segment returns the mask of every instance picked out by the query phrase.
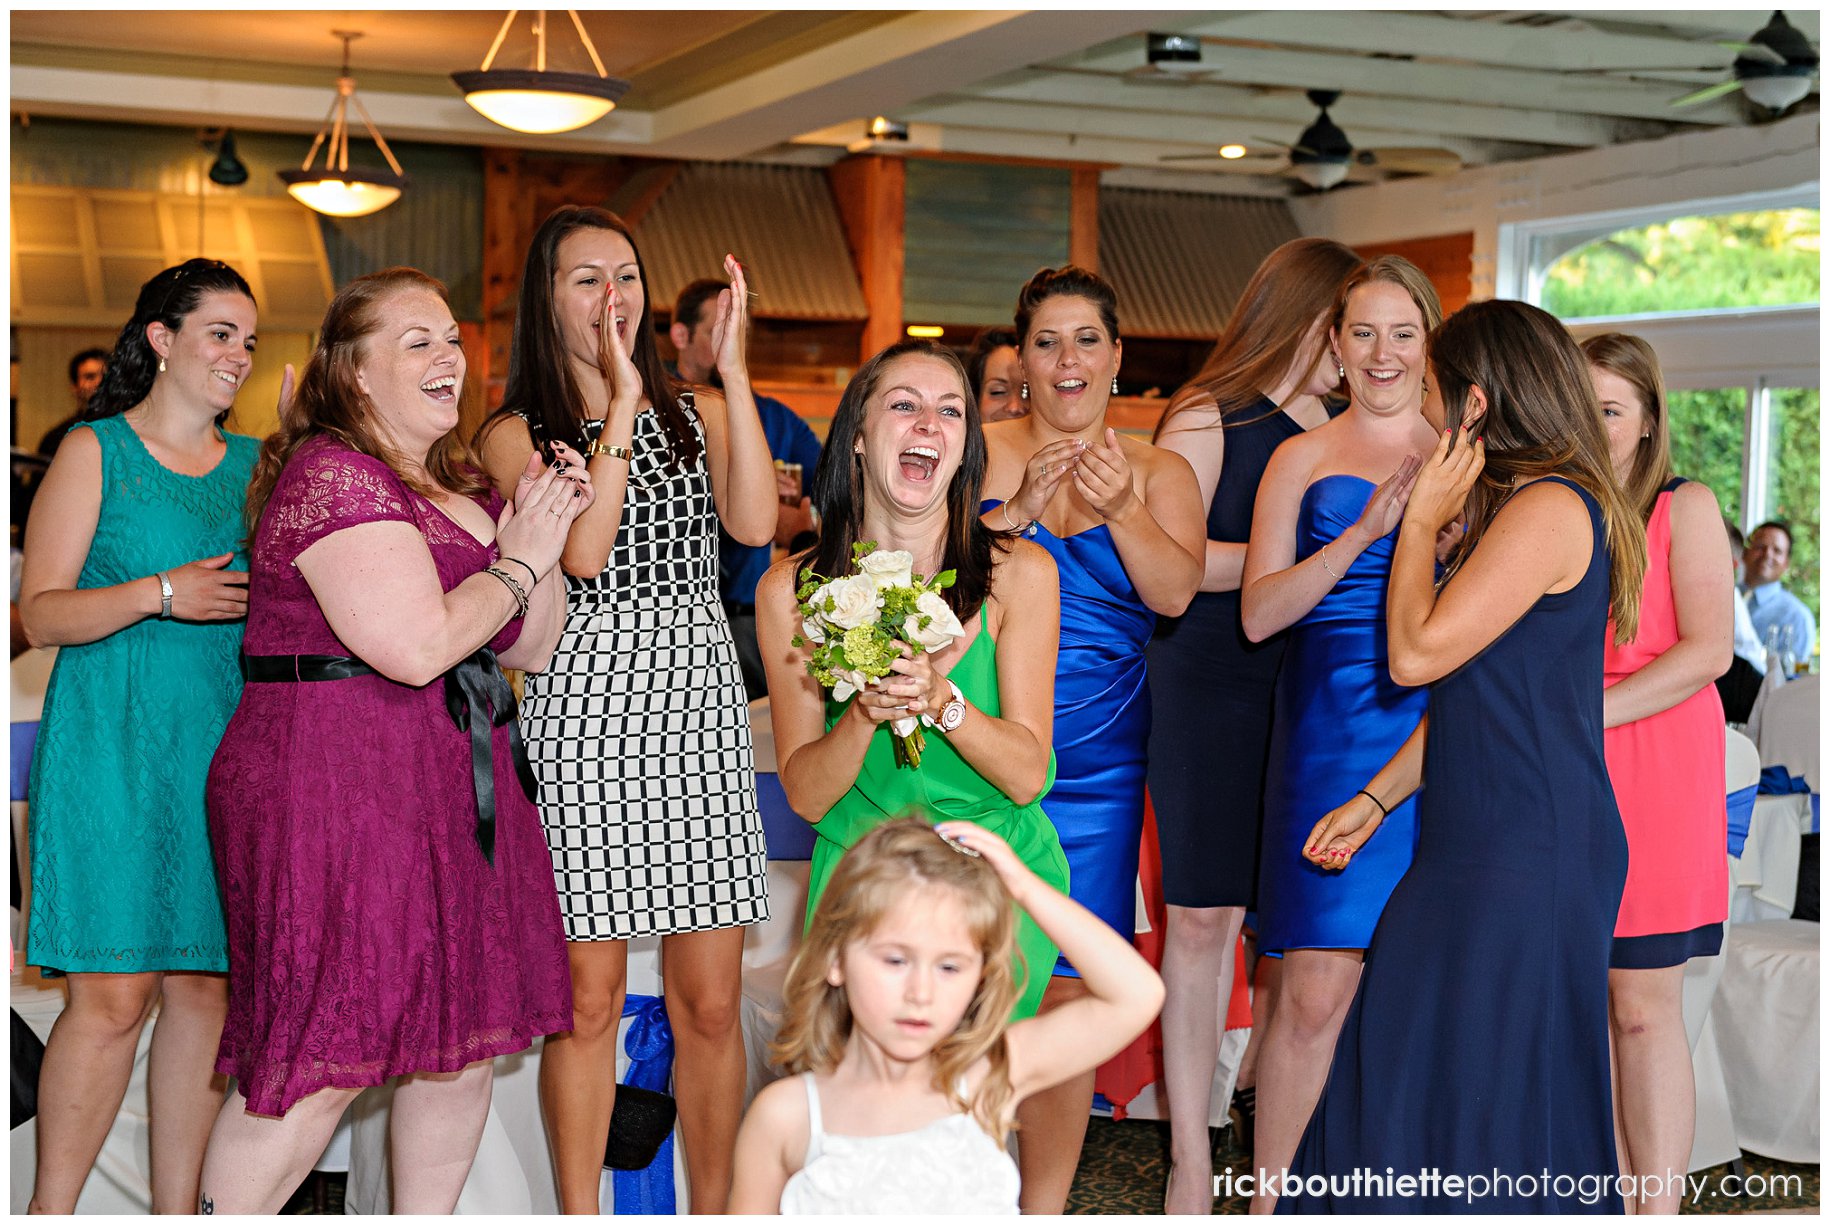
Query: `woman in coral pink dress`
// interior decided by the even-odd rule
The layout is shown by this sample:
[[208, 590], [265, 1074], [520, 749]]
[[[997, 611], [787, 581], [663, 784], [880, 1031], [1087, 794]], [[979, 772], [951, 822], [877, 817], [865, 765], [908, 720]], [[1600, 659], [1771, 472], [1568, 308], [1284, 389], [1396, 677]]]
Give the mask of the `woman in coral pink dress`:
[[1694, 1088], [1682, 1004], [1684, 963], [1719, 951], [1727, 905], [1724, 713], [1713, 679], [1727, 669], [1732, 653], [1732, 581], [1721, 514], [1710, 489], [1672, 476], [1665, 402], [1657, 358], [1639, 337], [1617, 333], [1594, 337], [1583, 343], [1608, 433], [1616, 476], [1646, 523], [1648, 554], [1638, 633], [1632, 641], [1614, 646], [1611, 631], [1605, 659], [1605, 747], [1607, 764], [1628, 839], [1629, 866], [1610, 963], [1610, 1011], [1616, 1079], [1616, 1135], [1621, 1173], [1640, 1177], [1639, 1212], [1676, 1212], [1694, 1131]]

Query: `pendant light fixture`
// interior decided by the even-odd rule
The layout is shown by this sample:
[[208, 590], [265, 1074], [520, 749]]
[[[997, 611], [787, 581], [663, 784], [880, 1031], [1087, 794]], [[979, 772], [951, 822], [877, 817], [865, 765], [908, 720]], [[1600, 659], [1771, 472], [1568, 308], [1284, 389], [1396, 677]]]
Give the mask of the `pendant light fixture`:
[[[279, 175], [293, 197], [317, 212], [336, 217], [355, 217], [371, 214], [397, 201], [409, 180], [356, 93], [356, 83], [349, 70], [349, 44], [362, 33], [332, 30], [333, 35], [343, 40], [343, 65], [337, 84], [337, 94], [300, 170], [280, 170]], [[352, 105], [392, 171], [350, 165], [348, 109]], [[322, 147], [326, 157], [321, 170], [313, 170], [313, 163]]]
[[534, 11], [535, 56], [533, 69], [493, 68], [494, 62], [520, 10], [510, 10], [486, 55], [480, 69], [455, 72], [451, 76], [471, 106], [489, 120], [512, 130], [540, 135], [575, 130], [596, 121], [612, 110], [629, 88], [629, 82], [609, 76], [576, 10], [566, 10], [597, 74], [547, 70], [547, 10]]

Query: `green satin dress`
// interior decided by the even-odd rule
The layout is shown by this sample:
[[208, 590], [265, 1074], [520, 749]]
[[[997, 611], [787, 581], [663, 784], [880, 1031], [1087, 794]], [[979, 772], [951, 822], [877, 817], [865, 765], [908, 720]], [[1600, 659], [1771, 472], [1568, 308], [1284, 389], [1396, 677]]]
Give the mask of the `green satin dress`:
[[[920, 768], [900, 768], [895, 764], [891, 730], [886, 724], [875, 730], [855, 783], [813, 828], [817, 836], [811, 859], [807, 920], [809, 924], [828, 880], [845, 850], [878, 825], [905, 814], [934, 820], [969, 820], [999, 834], [1038, 878], [1067, 894], [1070, 871], [1056, 832], [1037, 801], [1019, 806], [960, 757], [944, 735], [929, 728]], [[981, 608], [980, 632], [948, 674], [970, 704], [989, 716], [1001, 716], [995, 644]], [[1023, 990], [1011, 1020], [1035, 1016], [1059, 949], [1026, 913], [1018, 910], [1018, 978]], [[850, 704], [827, 699], [826, 726], [829, 731]], [[1055, 759], [1051, 750], [1046, 784], [1055, 782]]]

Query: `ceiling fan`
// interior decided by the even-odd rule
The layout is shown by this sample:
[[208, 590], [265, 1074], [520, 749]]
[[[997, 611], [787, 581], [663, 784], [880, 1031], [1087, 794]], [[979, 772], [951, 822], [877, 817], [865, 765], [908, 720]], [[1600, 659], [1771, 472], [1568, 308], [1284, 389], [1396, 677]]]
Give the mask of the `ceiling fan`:
[[[1319, 115], [1292, 144], [1265, 137], [1254, 137], [1256, 143], [1286, 151], [1288, 159], [1284, 172], [1316, 190], [1328, 190], [1350, 177], [1378, 179], [1380, 171], [1407, 174], [1447, 174], [1461, 169], [1461, 156], [1447, 149], [1424, 147], [1388, 147], [1376, 149], [1355, 149], [1345, 132], [1333, 122], [1327, 110], [1342, 96], [1339, 90], [1307, 90], [1306, 97], [1319, 108]], [[1225, 154], [1171, 155], [1159, 159], [1166, 162], [1232, 160], [1250, 154], [1243, 146], [1232, 146], [1238, 152], [1227, 158]]]
[[1708, 101], [1740, 89], [1755, 104], [1773, 113], [1784, 111], [1808, 95], [1819, 67], [1819, 56], [1802, 33], [1787, 20], [1782, 11], [1775, 11], [1768, 23], [1744, 42], [1721, 44], [1739, 53], [1731, 65], [1732, 77], [1673, 100], [1672, 107], [1683, 107]]

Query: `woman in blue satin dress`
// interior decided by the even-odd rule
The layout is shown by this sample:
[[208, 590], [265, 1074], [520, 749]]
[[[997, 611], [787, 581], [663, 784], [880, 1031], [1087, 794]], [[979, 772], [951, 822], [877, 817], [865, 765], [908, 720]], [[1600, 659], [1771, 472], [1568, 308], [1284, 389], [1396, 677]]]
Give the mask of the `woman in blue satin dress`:
[[1361, 855], [1354, 875], [1331, 874], [1302, 858], [1303, 841], [1320, 817], [1340, 804], [1400, 749], [1421, 719], [1428, 694], [1393, 683], [1385, 651], [1385, 598], [1395, 532], [1412, 479], [1435, 438], [1423, 416], [1426, 335], [1442, 318], [1435, 290], [1414, 264], [1389, 255], [1370, 262], [1343, 283], [1329, 340], [1352, 400], [1346, 413], [1278, 447], [1261, 482], [1244, 569], [1241, 608], [1244, 633], [1255, 641], [1293, 626], [1277, 688], [1266, 782], [1258, 899], [1260, 949], [1285, 956], [1275, 1007], [1260, 1048], [1257, 1076], [1256, 1166], [1274, 1173], [1286, 1167], [1326, 1077], [1339, 1027], [1356, 988], [1363, 954], [1388, 895], [1409, 866], [1416, 839], [1415, 805], [1394, 808], [1382, 836]]
[[[1057, 771], [1054, 785], [1042, 802], [1068, 857], [1071, 895], [1123, 934], [1133, 932], [1150, 708], [1143, 655], [1158, 616], [1183, 611], [1201, 578], [1204, 528], [1199, 489], [1191, 466], [1179, 455], [1118, 434], [1106, 422], [1120, 361], [1116, 296], [1107, 281], [1071, 265], [1039, 272], [1020, 293], [1015, 319], [1027, 417], [987, 426], [986, 524], [1002, 531], [1021, 531], [1052, 554], [1059, 568], [1061, 595], [1061, 640], [1056, 674], [1054, 732]], [[1023, 1212], [1060, 1214], [1065, 1207], [1092, 1100], [1092, 1072], [1026, 1100], [1018, 1111]], [[1072, 968], [1059, 961], [1043, 1001], [1043, 1012], [1084, 991]]]

